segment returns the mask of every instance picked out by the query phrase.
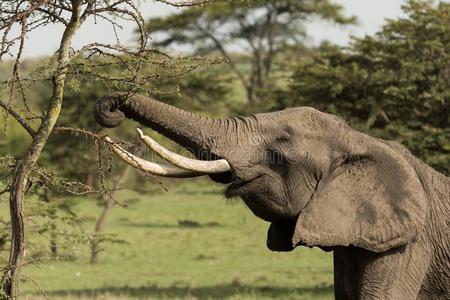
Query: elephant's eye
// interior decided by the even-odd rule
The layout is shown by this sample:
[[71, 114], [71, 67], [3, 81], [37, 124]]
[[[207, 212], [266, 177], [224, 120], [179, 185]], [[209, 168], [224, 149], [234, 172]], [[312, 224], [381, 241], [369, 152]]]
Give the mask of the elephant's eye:
[[277, 137], [276, 138], [276, 142], [282, 144], [290, 142], [290, 138], [289, 134], [285, 133], [287, 134], [283, 134]]

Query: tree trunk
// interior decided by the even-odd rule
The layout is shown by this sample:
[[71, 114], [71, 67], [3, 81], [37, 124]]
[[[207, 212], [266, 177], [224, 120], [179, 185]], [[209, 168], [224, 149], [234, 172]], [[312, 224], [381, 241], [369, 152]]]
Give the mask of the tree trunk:
[[90, 187], [94, 187], [94, 182], [95, 182], [94, 180], [95, 178], [93, 174], [91, 173], [90, 173], [86, 175], [85, 184], [86, 185]]
[[64, 32], [58, 52], [58, 64], [55, 78], [53, 84], [53, 94], [45, 116], [36, 134], [34, 135], [33, 140], [25, 155], [17, 164], [13, 176], [10, 194], [10, 212], [12, 231], [10, 254], [8, 264], [4, 272], [1, 284], [3, 292], [2, 298], [9, 299], [19, 299], [19, 287], [21, 275], [21, 269], [25, 263], [25, 253], [26, 245], [24, 219], [23, 204], [23, 198], [28, 186], [28, 178], [32, 170], [40, 156], [49, 136], [50, 135], [59, 116], [62, 103], [64, 90], [66, 65], [69, 59], [69, 51], [72, 39], [79, 26], [81, 5], [81, 1], [74, 1], [71, 19]]
[[57, 232], [56, 217], [56, 206], [55, 208], [53, 198], [50, 191], [46, 190], [44, 193], [44, 199], [48, 206], [48, 216], [50, 224], [50, 250], [53, 257], [56, 257], [58, 253], [57, 241], [57, 237], [56, 230]]
[[[247, 107], [253, 107], [255, 102], [254, 99], [254, 84], [252, 83], [250, 85], [246, 86], [246, 93], [247, 103]], [[253, 79], [252, 79], [249, 81], [253, 82]]]
[[[131, 171], [133, 168], [129, 165], [127, 165], [119, 176], [115, 180], [113, 190], [109, 198], [106, 200], [100, 215], [96, 223], [95, 229], [95, 233], [97, 234], [103, 231], [106, 225], [107, 215], [110, 209], [112, 208], [115, 195], [116, 195], [118, 190], [124, 185], [129, 176]], [[98, 252], [100, 251], [99, 246], [99, 240], [94, 239], [91, 244], [91, 254], [90, 263], [93, 264], [97, 263], [98, 259]]]

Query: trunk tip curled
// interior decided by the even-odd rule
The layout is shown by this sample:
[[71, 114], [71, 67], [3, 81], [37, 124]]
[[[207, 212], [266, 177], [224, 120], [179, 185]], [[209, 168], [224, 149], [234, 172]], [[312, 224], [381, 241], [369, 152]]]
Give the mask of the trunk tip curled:
[[98, 99], [95, 104], [93, 113], [95, 119], [97, 123], [104, 127], [111, 128], [117, 127], [122, 123], [125, 118], [125, 115], [119, 108], [125, 99], [119, 94], [114, 93], [110, 93]]

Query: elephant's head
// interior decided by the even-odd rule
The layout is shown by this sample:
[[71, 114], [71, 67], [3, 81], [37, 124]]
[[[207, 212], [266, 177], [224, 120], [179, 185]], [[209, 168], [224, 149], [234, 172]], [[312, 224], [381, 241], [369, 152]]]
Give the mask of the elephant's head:
[[329, 247], [355, 245], [378, 253], [417, 239], [424, 225], [426, 207], [425, 194], [420, 181], [407, 159], [407, 151], [401, 147], [368, 136], [351, 129], [338, 117], [305, 107], [294, 108], [272, 113], [257, 114], [253, 116], [224, 119], [213, 119], [199, 116], [142, 96], [133, 96], [117, 93], [108, 95], [98, 100], [95, 110], [95, 117], [100, 124], [107, 127], [117, 126], [124, 117], [129, 117], [161, 133], [192, 151], [199, 160], [195, 160], [180, 157], [161, 147], [148, 137], [140, 134], [144, 141], [165, 158], [178, 166], [157, 164], [136, 158], [111, 142], [116, 153], [136, 167], [160, 175], [179, 177], [210, 175], [212, 179], [228, 185], [225, 193], [227, 197], [241, 197], [254, 214], [271, 223], [267, 242], [270, 249], [279, 251], [291, 250], [298, 245]]

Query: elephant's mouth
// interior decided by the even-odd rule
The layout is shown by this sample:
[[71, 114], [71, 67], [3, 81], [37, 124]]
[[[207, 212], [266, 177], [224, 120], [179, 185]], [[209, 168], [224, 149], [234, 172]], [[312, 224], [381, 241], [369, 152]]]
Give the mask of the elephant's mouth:
[[232, 182], [228, 187], [225, 192], [225, 197], [230, 198], [241, 196], [251, 190], [254, 190], [254, 186], [260, 183], [265, 175], [259, 175], [250, 179], [243, 179], [238, 177], [234, 180]]

